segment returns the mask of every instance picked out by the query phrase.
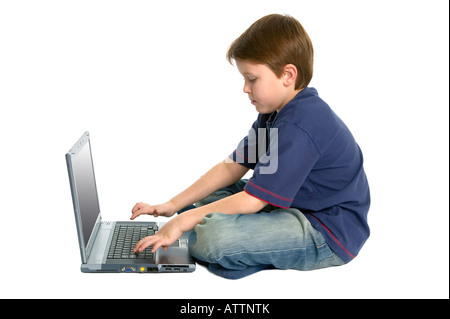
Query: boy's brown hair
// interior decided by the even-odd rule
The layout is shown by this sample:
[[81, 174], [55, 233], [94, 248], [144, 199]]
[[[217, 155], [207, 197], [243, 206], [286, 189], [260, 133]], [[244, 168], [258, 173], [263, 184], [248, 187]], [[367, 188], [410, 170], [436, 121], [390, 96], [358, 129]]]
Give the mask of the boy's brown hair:
[[227, 59], [232, 65], [232, 60], [246, 60], [267, 65], [278, 77], [282, 77], [284, 65], [291, 64], [296, 66], [298, 73], [295, 86], [295, 89], [305, 88], [311, 80], [313, 73], [313, 48], [312, 43], [308, 35], [300, 23], [293, 17], [287, 15], [271, 14], [260, 19], [253, 24], [238, 38], [232, 43], [227, 53]]

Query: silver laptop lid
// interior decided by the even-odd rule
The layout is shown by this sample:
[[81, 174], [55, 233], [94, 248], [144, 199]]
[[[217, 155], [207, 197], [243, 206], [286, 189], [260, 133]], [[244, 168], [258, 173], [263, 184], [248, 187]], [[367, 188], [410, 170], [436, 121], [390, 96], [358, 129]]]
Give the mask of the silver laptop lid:
[[68, 171], [76, 222], [82, 262], [86, 263], [90, 253], [96, 233], [99, 227], [101, 219], [99, 203], [93, 165], [89, 132], [85, 132], [66, 155], [66, 160]]

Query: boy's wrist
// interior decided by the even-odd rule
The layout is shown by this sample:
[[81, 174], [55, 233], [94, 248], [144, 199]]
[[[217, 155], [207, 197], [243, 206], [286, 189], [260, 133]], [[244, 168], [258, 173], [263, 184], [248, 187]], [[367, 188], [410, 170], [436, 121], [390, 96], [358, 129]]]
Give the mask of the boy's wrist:
[[202, 216], [199, 214], [198, 209], [192, 209], [183, 213], [179, 215], [175, 218], [179, 228], [182, 232], [185, 232], [193, 230], [197, 224], [201, 223]]
[[172, 215], [179, 211], [181, 208], [179, 209], [176, 204], [173, 200], [170, 200], [165, 204], [169, 206], [172, 213]]
[[174, 202], [172, 202], [172, 200], [169, 201], [164, 204], [168, 206], [171, 213], [171, 216], [175, 214], [178, 210]]

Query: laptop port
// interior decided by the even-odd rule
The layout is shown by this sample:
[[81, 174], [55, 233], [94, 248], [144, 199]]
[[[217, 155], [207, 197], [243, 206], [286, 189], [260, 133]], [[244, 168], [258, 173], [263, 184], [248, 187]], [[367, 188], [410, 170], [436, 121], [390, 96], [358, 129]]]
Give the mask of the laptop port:
[[189, 268], [189, 265], [172, 264], [168, 265], [170, 264], [163, 264], [162, 267], [172, 267], [181, 269], [184, 268]]
[[135, 272], [136, 270], [136, 268], [134, 267], [123, 267], [122, 270], [122, 272]]

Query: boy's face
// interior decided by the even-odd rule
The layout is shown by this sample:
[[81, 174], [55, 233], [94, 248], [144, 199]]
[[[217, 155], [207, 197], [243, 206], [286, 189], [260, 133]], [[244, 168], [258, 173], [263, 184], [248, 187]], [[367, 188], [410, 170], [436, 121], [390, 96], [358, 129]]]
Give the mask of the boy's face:
[[290, 85], [286, 85], [285, 75], [282, 75], [279, 79], [276, 75], [269, 67], [264, 64], [260, 64], [245, 60], [236, 60], [236, 65], [240, 73], [243, 75], [245, 82], [243, 92], [247, 93], [251, 102], [259, 113], [266, 114], [281, 110], [295, 95], [292, 94], [293, 89]]

